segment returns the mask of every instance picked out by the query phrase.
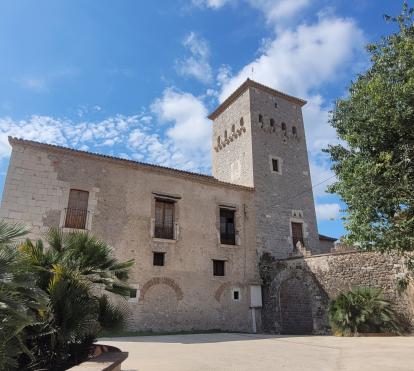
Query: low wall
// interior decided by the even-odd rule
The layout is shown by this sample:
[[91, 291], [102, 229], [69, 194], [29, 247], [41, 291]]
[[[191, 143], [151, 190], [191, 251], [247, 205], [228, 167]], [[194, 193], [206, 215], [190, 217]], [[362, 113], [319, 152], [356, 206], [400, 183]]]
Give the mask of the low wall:
[[367, 252], [344, 252], [305, 257], [300, 257], [281, 260], [272, 260], [268, 257], [263, 257], [261, 265], [261, 273], [263, 281], [263, 299], [262, 318], [263, 330], [270, 333], [301, 334], [325, 334], [330, 333], [327, 310], [330, 299], [337, 297], [340, 293], [348, 291], [354, 286], [358, 285], [379, 288], [383, 290], [385, 297], [391, 301], [398, 313], [406, 319], [408, 323], [414, 324], [414, 288], [410, 285], [405, 292], [400, 293], [397, 288], [397, 280], [406, 272], [403, 258], [397, 254], [386, 254]]

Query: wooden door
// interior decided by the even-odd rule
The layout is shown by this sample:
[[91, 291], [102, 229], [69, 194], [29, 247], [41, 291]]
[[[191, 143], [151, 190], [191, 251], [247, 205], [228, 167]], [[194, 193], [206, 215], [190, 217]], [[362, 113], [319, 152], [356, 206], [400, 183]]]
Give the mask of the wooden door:
[[65, 227], [79, 229], [85, 229], [86, 225], [88, 209], [88, 202], [89, 194], [87, 191], [77, 190], [71, 189], [70, 191], [67, 211], [66, 216]]
[[304, 247], [303, 231], [303, 228], [302, 223], [293, 222], [291, 223], [292, 231], [292, 235], [293, 245], [295, 249], [298, 241], [299, 243], [299, 240]]

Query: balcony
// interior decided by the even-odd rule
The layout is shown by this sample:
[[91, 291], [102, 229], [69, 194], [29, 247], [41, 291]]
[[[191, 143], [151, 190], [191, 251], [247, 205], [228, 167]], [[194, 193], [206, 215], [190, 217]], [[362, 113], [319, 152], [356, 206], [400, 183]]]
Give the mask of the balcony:
[[85, 209], [65, 208], [64, 211], [65, 212], [64, 219], [65, 221], [64, 226], [65, 228], [78, 229], [82, 229], [84, 230], [89, 229], [88, 226], [89, 219], [90, 215], [90, 211]]

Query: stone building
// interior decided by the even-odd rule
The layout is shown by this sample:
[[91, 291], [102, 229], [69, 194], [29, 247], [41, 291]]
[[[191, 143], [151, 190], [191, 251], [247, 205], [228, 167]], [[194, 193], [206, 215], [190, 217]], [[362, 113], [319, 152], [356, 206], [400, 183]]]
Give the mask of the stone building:
[[53, 225], [68, 230], [87, 230], [112, 245], [119, 259], [135, 259], [130, 281], [133, 288], [129, 301], [132, 312], [131, 328], [138, 330], [207, 330], [254, 331], [261, 328], [261, 281], [258, 265], [260, 257], [266, 252], [281, 260], [300, 253], [296, 247], [303, 244], [307, 251], [318, 253], [327, 251], [329, 244], [319, 242], [301, 107], [307, 102], [275, 90], [248, 79], [208, 117], [213, 121], [212, 140], [212, 177], [199, 174], [10, 137], [12, 152], [1, 206], [0, 217], [11, 222], [25, 222], [31, 229], [31, 237], [36, 238]]

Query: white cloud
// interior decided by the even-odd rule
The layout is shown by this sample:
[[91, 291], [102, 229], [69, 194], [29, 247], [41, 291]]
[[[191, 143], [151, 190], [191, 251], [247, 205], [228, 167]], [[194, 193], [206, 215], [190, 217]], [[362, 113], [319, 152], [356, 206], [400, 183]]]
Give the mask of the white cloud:
[[286, 20], [295, 15], [301, 10], [310, 4], [310, 0], [248, 0], [249, 4], [253, 7], [258, 9], [263, 12], [264, 15], [269, 23], [273, 23], [277, 21], [281, 21]]
[[15, 79], [14, 81], [21, 85], [25, 89], [33, 91], [37, 93], [41, 93], [48, 92], [48, 88], [45, 79], [41, 78], [33, 77], [23, 77], [25, 78]]
[[188, 76], [193, 77], [204, 83], [208, 83], [212, 81], [213, 74], [212, 69], [208, 61], [210, 53], [210, 49], [207, 41], [194, 32], [192, 32], [184, 39], [183, 44], [188, 50], [190, 54], [186, 59], [176, 61], [176, 69], [177, 73], [183, 76]]
[[362, 48], [363, 40], [362, 32], [352, 20], [340, 18], [322, 19], [314, 25], [301, 25], [295, 30], [286, 30], [278, 33], [273, 41], [267, 44], [267, 49], [255, 60], [244, 67], [224, 85], [220, 98], [221, 102], [228, 96], [245, 80], [249, 77], [265, 84], [293, 95], [307, 96], [311, 90], [336, 79], [343, 69]]
[[206, 149], [210, 147], [209, 143], [211, 138], [211, 125], [207, 117], [208, 113], [206, 108], [201, 100], [191, 94], [177, 92], [172, 89], [165, 89], [163, 96], [155, 101], [152, 106], [152, 110], [157, 116], [160, 122], [173, 123], [174, 125], [167, 130], [167, 136], [174, 141], [177, 146], [181, 146], [187, 148], [195, 148]]
[[336, 203], [324, 203], [322, 204], [316, 204], [316, 212], [317, 218], [319, 221], [326, 220], [336, 220], [339, 218], [340, 214], [340, 205]]
[[192, 0], [193, 5], [201, 7], [206, 7], [216, 9], [220, 8], [225, 5], [233, 1], [234, 0]]

